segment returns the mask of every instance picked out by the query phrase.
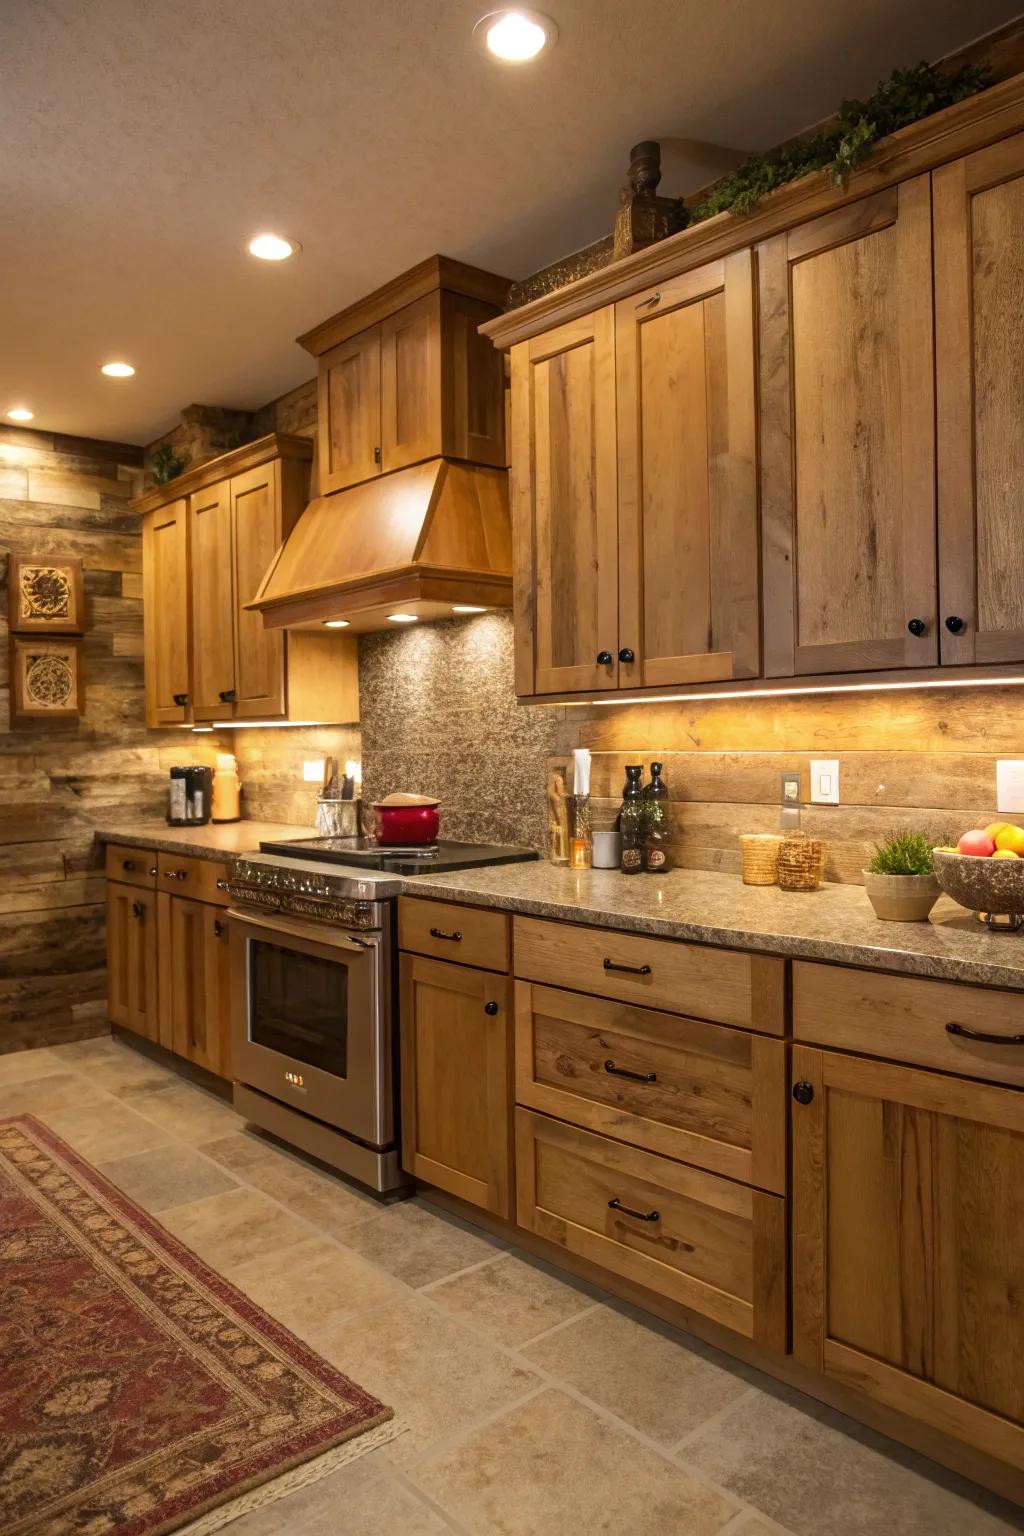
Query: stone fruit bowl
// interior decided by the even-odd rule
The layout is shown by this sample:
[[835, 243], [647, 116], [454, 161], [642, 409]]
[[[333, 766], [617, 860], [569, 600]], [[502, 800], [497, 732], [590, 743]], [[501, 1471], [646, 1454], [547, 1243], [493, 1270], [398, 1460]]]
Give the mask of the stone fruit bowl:
[[967, 909], [998, 915], [1024, 915], [1024, 858], [1006, 859], [966, 855], [935, 850], [933, 856], [934, 869], [940, 888]]

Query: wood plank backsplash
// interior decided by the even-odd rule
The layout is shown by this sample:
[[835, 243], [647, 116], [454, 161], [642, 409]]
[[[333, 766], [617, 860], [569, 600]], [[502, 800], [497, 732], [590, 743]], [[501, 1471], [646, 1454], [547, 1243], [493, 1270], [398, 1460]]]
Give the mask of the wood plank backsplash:
[[[95, 828], [165, 814], [167, 770], [175, 762], [212, 762], [216, 738], [175, 731], [147, 732], [144, 723], [140, 526], [130, 506], [139, 475], [140, 449], [0, 427], [0, 742], [0, 1052], [79, 1039], [106, 1031], [104, 884]], [[84, 658], [85, 710], [78, 722], [10, 729], [6, 578], [8, 555], [76, 554], [83, 559], [85, 602]]]

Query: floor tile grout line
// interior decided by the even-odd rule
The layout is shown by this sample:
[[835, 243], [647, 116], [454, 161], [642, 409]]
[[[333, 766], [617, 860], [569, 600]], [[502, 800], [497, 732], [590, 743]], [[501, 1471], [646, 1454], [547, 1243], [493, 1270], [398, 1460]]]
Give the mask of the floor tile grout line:
[[727, 1419], [737, 1409], [762, 1390], [753, 1384], [748, 1384], [746, 1390], [714, 1412], [708, 1418], [692, 1428], [670, 1447], [670, 1454], [674, 1456], [684, 1451], [692, 1441], [711, 1427], [716, 1426]]
[[593, 1313], [600, 1310], [604, 1304], [600, 1301], [593, 1301], [572, 1316], [563, 1320], [519, 1343], [516, 1348], [521, 1351], [525, 1351], [574, 1325]]
[[443, 1520], [448, 1528], [458, 1536], [474, 1536], [474, 1533], [459, 1520], [442, 1504], [415, 1483], [406, 1477], [403, 1470], [397, 1466], [392, 1469], [390, 1474], [394, 1481]]

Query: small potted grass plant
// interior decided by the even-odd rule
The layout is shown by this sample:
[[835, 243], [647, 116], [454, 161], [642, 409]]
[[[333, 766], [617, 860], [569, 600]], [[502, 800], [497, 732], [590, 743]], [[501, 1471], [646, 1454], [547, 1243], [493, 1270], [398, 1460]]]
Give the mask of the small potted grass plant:
[[876, 844], [876, 852], [864, 872], [866, 892], [878, 919], [898, 921], [926, 921], [941, 891], [934, 872], [932, 854], [937, 842], [926, 834], [908, 829], [896, 829], [889, 834], [883, 843]]

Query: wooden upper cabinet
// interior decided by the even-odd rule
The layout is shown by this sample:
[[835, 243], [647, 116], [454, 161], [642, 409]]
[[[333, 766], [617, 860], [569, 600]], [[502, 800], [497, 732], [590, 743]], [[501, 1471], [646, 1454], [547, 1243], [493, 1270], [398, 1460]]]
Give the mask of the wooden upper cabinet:
[[618, 545], [614, 307], [609, 307], [521, 344], [512, 351], [512, 440], [517, 634], [517, 692], [538, 694], [614, 688], [618, 677]]
[[667, 685], [754, 676], [760, 671], [760, 633], [753, 278], [753, 255], [748, 249], [672, 279], [616, 305], [616, 358], [618, 393], [619, 685]]
[[283, 539], [281, 481], [283, 464], [276, 458], [230, 480], [230, 489], [235, 606], [234, 641], [234, 715], [273, 719], [286, 714], [284, 655], [285, 631], [265, 629], [261, 613], [248, 611], [245, 606], [255, 595]]
[[[235, 710], [232, 700], [236, 685], [235, 670], [234, 625], [236, 604], [233, 575], [231, 498], [229, 481], [219, 481], [190, 496], [189, 517], [192, 613], [193, 715], [197, 720], [232, 719]], [[155, 594], [155, 602], [163, 602], [162, 594]]]
[[190, 644], [188, 510], [187, 498], [180, 498], [146, 515], [143, 524], [144, 649], [147, 686], [146, 691], [147, 725], [155, 727], [183, 723], [190, 719]]
[[441, 299], [440, 291], [427, 295], [387, 318], [380, 326], [380, 438], [383, 470], [388, 472], [436, 455], [441, 449]]
[[773, 237], [759, 248], [761, 336], [760, 383], [764, 593], [765, 673], [774, 676], [925, 666], [938, 662], [935, 506], [935, 451], [930, 178], [925, 174]]
[[343, 341], [320, 356], [318, 382], [318, 421], [321, 491], [326, 494], [370, 478], [382, 470], [381, 417], [381, 327], [376, 325]]
[[937, 391], [941, 654], [944, 663], [999, 663], [1024, 661], [1024, 540], [1022, 536], [1021, 494], [1024, 472], [1024, 135], [1017, 135], [937, 170], [933, 175]]
[[1021, 1231], [1024, 1220], [1024, 1095], [1019, 1091], [797, 1045], [792, 1070], [804, 1096], [793, 1107], [793, 1350], [799, 1362], [1017, 1468], [1024, 1468], [1024, 1314], [1020, 1299], [1022, 1275]]
[[435, 255], [298, 338], [318, 361], [318, 425], [321, 493], [327, 494], [440, 455], [492, 466], [505, 466], [504, 360], [476, 328], [498, 314], [510, 288], [506, 279]]

